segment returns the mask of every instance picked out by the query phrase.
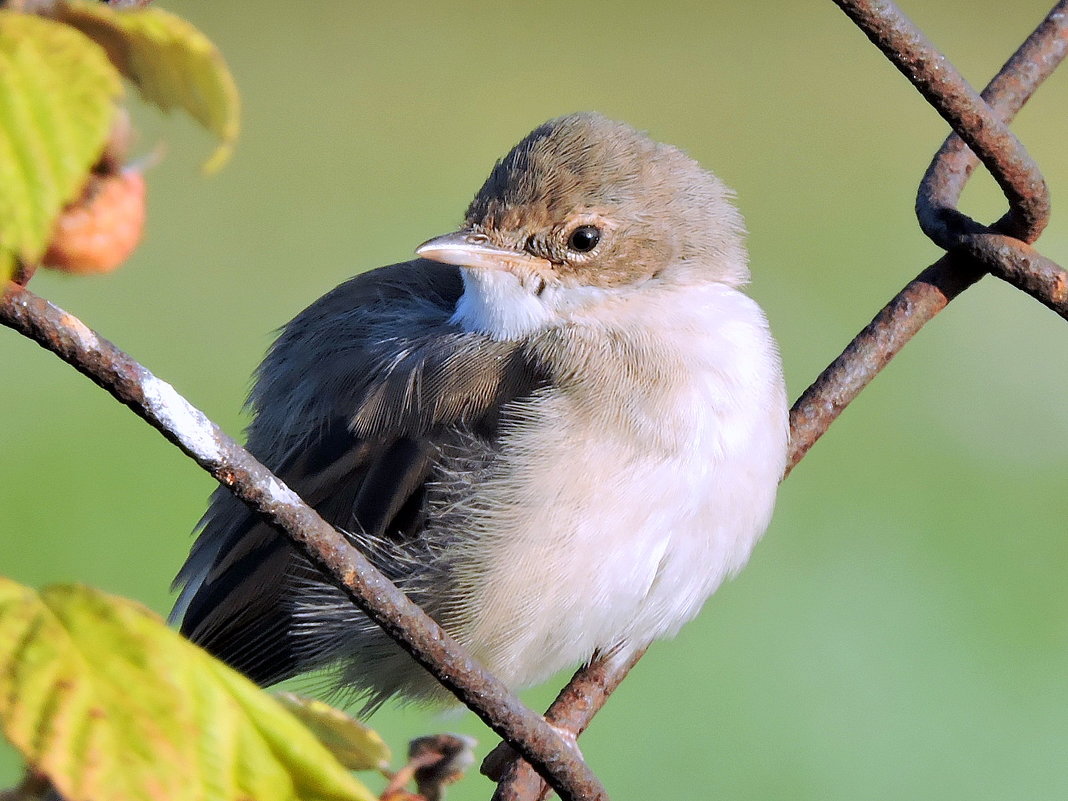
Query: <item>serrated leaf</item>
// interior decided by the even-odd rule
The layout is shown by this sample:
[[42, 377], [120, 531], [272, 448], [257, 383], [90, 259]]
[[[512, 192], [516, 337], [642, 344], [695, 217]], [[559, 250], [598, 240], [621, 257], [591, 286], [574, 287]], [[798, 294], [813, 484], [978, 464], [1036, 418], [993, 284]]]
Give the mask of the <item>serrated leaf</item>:
[[93, 163], [102, 152], [121, 89], [120, 79], [101, 48], [79, 32], [63, 24], [35, 16], [0, 10], [0, 278], [9, 278], [17, 257], [31, 264], [44, 252], [54, 220], [63, 206], [77, 196]]
[[240, 104], [235, 82], [220, 52], [206, 36], [185, 20], [155, 7], [118, 10], [104, 4], [69, 0], [57, 6], [57, 18], [77, 28], [104, 47], [115, 66], [138, 87], [143, 97], [166, 111], [181, 107], [218, 138], [221, 143], [205, 165], [205, 170], [212, 171], [222, 166], [229, 157], [239, 131]]
[[0, 576], [0, 726], [33, 767], [47, 774], [67, 801], [166, 799], [172, 801], [215, 799], [255, 799], [259, 801], [310, 801], [371, 800], [375, 797], [337, 762], [312, 734], [267, 693], [167, 628], [157, 616], [135, 603], [82, 586], [56, 586], [37, 592]]
[[285, 692], [274, 695], [292, 714], [304, 723], [345, 767], [351, 770], [373, 770], [384, 771], [388, 769], [391, 758], [390, 750], [378, 733], [343, 711], [321, 701], [290, 692]]

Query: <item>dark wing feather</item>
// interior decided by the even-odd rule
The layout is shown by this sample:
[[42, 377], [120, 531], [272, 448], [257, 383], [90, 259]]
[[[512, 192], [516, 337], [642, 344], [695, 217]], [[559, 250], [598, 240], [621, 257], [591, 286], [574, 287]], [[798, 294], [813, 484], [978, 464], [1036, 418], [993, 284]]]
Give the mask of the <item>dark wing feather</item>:
[[[417, 537], [422, 526], [424, 486], [431, 475], [438, 446], [448, 431], [459, 428], [486, 439], [494, 437], [502, 405], [533, 392], [545, 379], [518, 345], [460, 331], [448, 322], [463, 287], [456, 269], [419, 259], [359, 275], [318, 300], [286, 326], [259, 369], [249, 403], [255, 416], [248, 430], [248, 448], [331, 523], [365, 541]], [[174, 612], [185, 635], [261, 684], [273, 683], [314, 666], [330, 654], [309, 654], [294, 637], [293, 593], [311, 568], [285, 538], [220, 487], [201, 522], [199, 536], [176, 581], [184, 587]]]

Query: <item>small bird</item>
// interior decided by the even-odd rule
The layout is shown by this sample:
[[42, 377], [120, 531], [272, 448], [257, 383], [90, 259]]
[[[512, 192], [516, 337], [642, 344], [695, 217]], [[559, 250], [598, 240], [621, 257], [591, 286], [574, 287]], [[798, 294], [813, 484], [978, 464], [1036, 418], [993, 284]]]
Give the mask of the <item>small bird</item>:
[[[678, 631], [724, 579], [740, 569], [769, 523], [789, 437], [780, 357], [761, 308], [739, 289], [749, 278], [742, 220], [728, 188], [683, 152], [593, 112], [552, 119], [535, 129], [497, 163], [470, 205], [460, 230], [427, 241], [415, 251], [420, 258], [363, 273], [327, 293], [285, 326], [255, 375], [247, 446], [504, 683], [526, 687], [599, 654], [625, 655]], [[175, 582], [183, 588], [173, 614], [188, 637], [264, 686], [312, 669], [334, 668], [340, 685], [363, 695], [370, 711], [394, 694], [413, 701], [446, 700], [444, 691], [275, 530], [224, 489], [218, 489], [199, 525], [200, 534]]]

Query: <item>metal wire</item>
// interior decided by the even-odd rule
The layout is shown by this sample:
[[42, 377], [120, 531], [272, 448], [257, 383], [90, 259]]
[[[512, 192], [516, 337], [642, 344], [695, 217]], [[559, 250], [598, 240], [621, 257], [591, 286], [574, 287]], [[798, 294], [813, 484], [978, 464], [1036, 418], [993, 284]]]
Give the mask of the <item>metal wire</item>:
[[[1030, 247], [1048, 221], [1048, 191], [1039, 171], [1014, 136], [1000, 135], [987, 143], [983, 163], [999, 181], [1011, 206], [1008, 212], [989, 228], [962, 214], [955, 206], [980, 157], [964, 143], [986, 137], [974, 131], [995, 125], [1002, 129], [1068, 53], [1068, 0], [1061, 0], [988, 85], [980, 98], [973, 93], [948, 60], [932, 46], [894, 4], [880, 0], [834, 0], [954, 125], [955, 132], [943, 143], [919, 185], [916, 212], [924, 232], [948, 254], [922, 272], [899, 292], [800, 397], [791, 412], [792, 434], [788, 473], [826, 430], [829, 425], [920, 328], [963, 291], [991, 271], [1068, 319], [1068, 273]], [[1029, 198], [1020, 186], [1029, 182], [1035, 195]]]

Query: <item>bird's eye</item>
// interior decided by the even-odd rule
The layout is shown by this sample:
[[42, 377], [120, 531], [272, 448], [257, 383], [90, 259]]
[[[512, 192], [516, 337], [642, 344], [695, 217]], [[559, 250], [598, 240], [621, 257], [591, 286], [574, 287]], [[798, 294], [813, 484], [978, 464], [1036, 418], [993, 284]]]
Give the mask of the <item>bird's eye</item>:
[[587, 253], [593, 250], [599, 242], [601, 237], [601, 231], [596, 226], [590, 225], [584, 225], [575, 229], [570, 235], [568, 241], [568, 248], [574, 252], [583, 253]]

